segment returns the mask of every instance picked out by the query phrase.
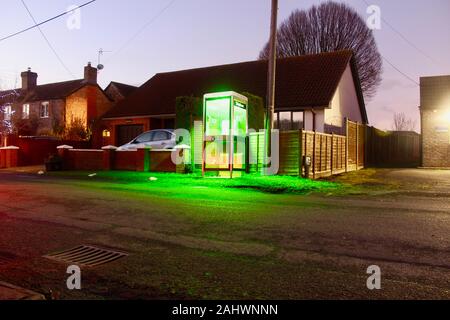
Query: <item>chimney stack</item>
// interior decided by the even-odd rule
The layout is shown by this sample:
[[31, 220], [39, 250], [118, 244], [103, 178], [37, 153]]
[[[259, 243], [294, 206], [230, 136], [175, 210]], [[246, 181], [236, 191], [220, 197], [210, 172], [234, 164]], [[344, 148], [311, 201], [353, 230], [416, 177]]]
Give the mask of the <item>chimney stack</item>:
[[97, 84], [97, 69], [91, 66], [91, 62], [88, 62], [88, 65], [84, 67], [84, 81], [89, 84]]
[[34, 89], [37, 85], [37, 80], [38, 74], [33, 72], [31, 72], [31, 68], [27, 68], [29, 69], [25, 72], [23, 72], [21, 73], [22, 83], [22, 90], [24, 90], [25, 91]]

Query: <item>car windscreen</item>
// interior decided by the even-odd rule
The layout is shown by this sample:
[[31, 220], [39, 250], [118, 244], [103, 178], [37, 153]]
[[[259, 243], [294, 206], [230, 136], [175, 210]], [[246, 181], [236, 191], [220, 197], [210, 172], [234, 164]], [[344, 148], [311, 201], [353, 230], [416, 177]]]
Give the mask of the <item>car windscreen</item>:
[[153, 136], [152, 139], [152, 141], [156, 141], [169, 140], [170, 138], [170, 134], [168, 132], [164, 131], [156, 131]]
[[143, 143], [147, 142], [152, 141], [153, 133], [154, 132], [147, 132], [137, 137], [133, 142], [134, 143]]

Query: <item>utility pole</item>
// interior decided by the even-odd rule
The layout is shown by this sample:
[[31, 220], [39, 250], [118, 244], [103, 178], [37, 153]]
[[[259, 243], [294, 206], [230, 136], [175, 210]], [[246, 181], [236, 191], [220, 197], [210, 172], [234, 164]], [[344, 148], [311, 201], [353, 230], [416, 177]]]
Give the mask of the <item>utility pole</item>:
[[271, 155], [271, 132], [273, 128], [273, 120], [275, 100], [275, 91], [276, 69], [276, 64], [277, 48], [276, 44], [277, 40], [277, 26], [278, 4], [278, 0], [272, 0], [271, 13], [270, 37], [269, 48], [268, 75], [267, 87], [266, 104], [265, 131], [266, 138], [265, 141], [265, 163], [267, 167], [268, 161]]

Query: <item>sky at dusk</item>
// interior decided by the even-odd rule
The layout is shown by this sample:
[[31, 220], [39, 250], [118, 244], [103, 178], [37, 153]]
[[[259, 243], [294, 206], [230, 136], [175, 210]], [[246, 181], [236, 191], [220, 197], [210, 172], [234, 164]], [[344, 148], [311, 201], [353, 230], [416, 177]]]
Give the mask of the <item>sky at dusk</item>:
[[[83, 67], [89, 61], [97, 65], [98, 51], [101, 47], [106, 51], [101, 59], [106, 68], [99, 73], [99, 82], [104, 88], [111, 80], [136, 85], [142, 84], [156, 73], [198, 67], [255, 60], [268, 38], [270, 18], [270, 0], [120, 0], [98, 0], [92, 4], [83, 8], [81, 12], [81, 29], [71, 29], [67, 28], [67, 16], [43, 25], [42, 30], [69, 70], [65, 69], [57, 59], [37, 29], [30, 31], [0, 42], [0, 87], [6, 89], [20, 84], [20, 72], [30, 67], [39, 74], [38, 83], [43, 84], [83, 77]], [[383, 23], [381, 30], [374, 31], [380, 53], [400, 70], [417, 82], [420, 76], [450, 74], [450, 0], [365, 0], [370, 4], [380, 5], [383, 19], [400, 32], [401, 36]], [[419, 129], [419, 87], [388, 64], [384, 62], [383, 81], [376, 96], [370, 101], [366, 101], [370, 123], [382, 129], [391, 129], [393, 112], [404, 112], [417, 120], [417, 129]], [[31, 26], [33, 22], [20, 0], [2, 0], [0, 6], [0, 38]], [[24, 0], [39, 23], [66, 10], [69, 6], [82, 4], [88, 0]], [[295, 9], [305, 9], [322, 1], [300, 0], [279, 0], [279, 24]], [[367, 19], [366, 5], [364, 0], [343, 0]]]

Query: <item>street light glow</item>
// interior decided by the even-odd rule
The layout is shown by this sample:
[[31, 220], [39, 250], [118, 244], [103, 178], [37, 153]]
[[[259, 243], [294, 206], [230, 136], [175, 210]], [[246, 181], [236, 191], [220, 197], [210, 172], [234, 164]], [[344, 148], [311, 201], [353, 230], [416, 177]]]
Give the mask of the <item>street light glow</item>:
[[450, 123], [450, 111], [447, 111], [444, 115], [444, 119], [448, 122]]

